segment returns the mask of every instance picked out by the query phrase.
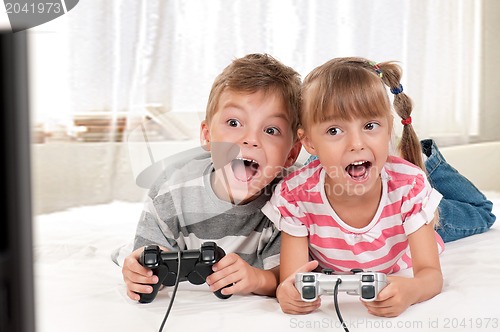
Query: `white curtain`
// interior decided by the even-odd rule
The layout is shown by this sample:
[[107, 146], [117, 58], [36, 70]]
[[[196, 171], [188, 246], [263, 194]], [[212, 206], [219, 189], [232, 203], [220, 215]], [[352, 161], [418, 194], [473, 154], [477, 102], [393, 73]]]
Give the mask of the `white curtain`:
[[[404, 71], [402, 83], [406, 93], [413, 98], [415, 106], [413, 120], [420, 137], [450, 137], [463, 143], [478, 131], [481, 2], [473, 0], [352, 0], [210, 0], [85, 0], [62, 18], [64, 31], [54, 35], [68, 57], [58, 69], [64, 71], [68, 82], [51, 82], [69, 97], [61, 107], [39, 107], [44, 119], [51, 118], [50, 112], [61, 119], [77, 113], [106, 112], [141, 116], [148, 112], [203, 112], [212, 82], [217, 74], [233, 59], [254, 52], [267, 52], [294, 68], [304, 77], [310, 70], [331, 58], [343, 56], [362, 56], [378, 62], [393, 60], [400, 61]], [[171, 126], [178, 138], [187, 127], [191, 131], [198, 118]]]

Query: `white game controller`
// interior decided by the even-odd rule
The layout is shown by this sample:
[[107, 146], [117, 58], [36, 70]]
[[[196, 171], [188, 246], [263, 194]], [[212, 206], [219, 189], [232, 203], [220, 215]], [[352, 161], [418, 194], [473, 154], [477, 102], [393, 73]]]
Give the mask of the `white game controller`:
[[301, 295], [302, 300], [309, 302], [316, 300], [318, 296], [324, 294], [333, 295], [335, 286], [340, 278], [338, 291], [343, 291], [351, 295], [359, 295], [362, 300], [367, 301], [371, 301], [375, 300], [378, 294], [387, 284], [387, 279], [385, 273], [373, 272], [365, 272], [360, 269], [354, 269], [350, 272], [344, 273], [335, 272], [326, 268], [322, 273], [313, 272], [301, 273], [297, 273], [295, 280], [295, 285]]

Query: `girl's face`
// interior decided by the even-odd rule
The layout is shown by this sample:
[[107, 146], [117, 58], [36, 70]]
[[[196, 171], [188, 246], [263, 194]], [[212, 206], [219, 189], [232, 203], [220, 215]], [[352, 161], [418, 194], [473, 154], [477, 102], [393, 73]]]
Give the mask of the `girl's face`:
[[304, 130], [299, 128], [299, 135], [303, 145], [309, 153], [317, 155], [327, 174], [325, 181], [325, 190], [329, 195], [342, 196], [361, 196], [372, 190], [380, 190], [380, 183], [379, 178], [381, 170], [388, 158], [392, 127], [392, 123], [388, 117], [380, 116], [380, 117], [345, 120], [334, 119], [310, 125]]

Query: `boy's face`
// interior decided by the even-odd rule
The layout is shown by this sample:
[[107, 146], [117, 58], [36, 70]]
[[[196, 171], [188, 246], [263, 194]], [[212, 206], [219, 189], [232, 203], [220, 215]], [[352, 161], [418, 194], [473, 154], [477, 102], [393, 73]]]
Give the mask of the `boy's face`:
[[[281, 97], [275, 93], [265, 93], [261, 91], [249, 94], [226, 90], [221, 95], [217, 109], [210, 122], [203, 121], [201, 125], [201, 143], [207, 146], [211, 153], [216, 170], [212, 177], [212, 187], [219, 198], [238, 204], [243, 204], [257, 197], [261, 192], [283, 169], [293, 165], [298, 156], [301, 146], [299, 141], [294, 142], [287, 111]], [[221, 151], [217, 151], [217, 147], [223, 147]], [[216, 144], [222, 142], [232, 144]], [[228, 149], [228, 145], [233, 147]]]

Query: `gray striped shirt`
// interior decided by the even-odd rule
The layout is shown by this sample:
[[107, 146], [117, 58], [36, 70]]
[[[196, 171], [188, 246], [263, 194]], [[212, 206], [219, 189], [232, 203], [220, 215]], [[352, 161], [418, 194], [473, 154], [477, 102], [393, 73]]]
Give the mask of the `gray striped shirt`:
[[209, 154], [205, 152], [183, 163], [169, 168], [162, 173], [149, 192], [137, 229], [134, 244], [134, 249], [151, 244], [161, 245], [173, 250], [200, 249], [202, 242], [213, 241], [227, 253], [236, 253], [252, 266], [263, 269], [270, 269], [279, 265], [280, 233], [273, 224], [263, 213], [261, 209], [269, 199], [279, 178], [275, 179], [255, 200], [243, 205], [235, 205], [219, 199], [214, 192], [210, 184], [210, 174], [213, 170], [213, 165]]

